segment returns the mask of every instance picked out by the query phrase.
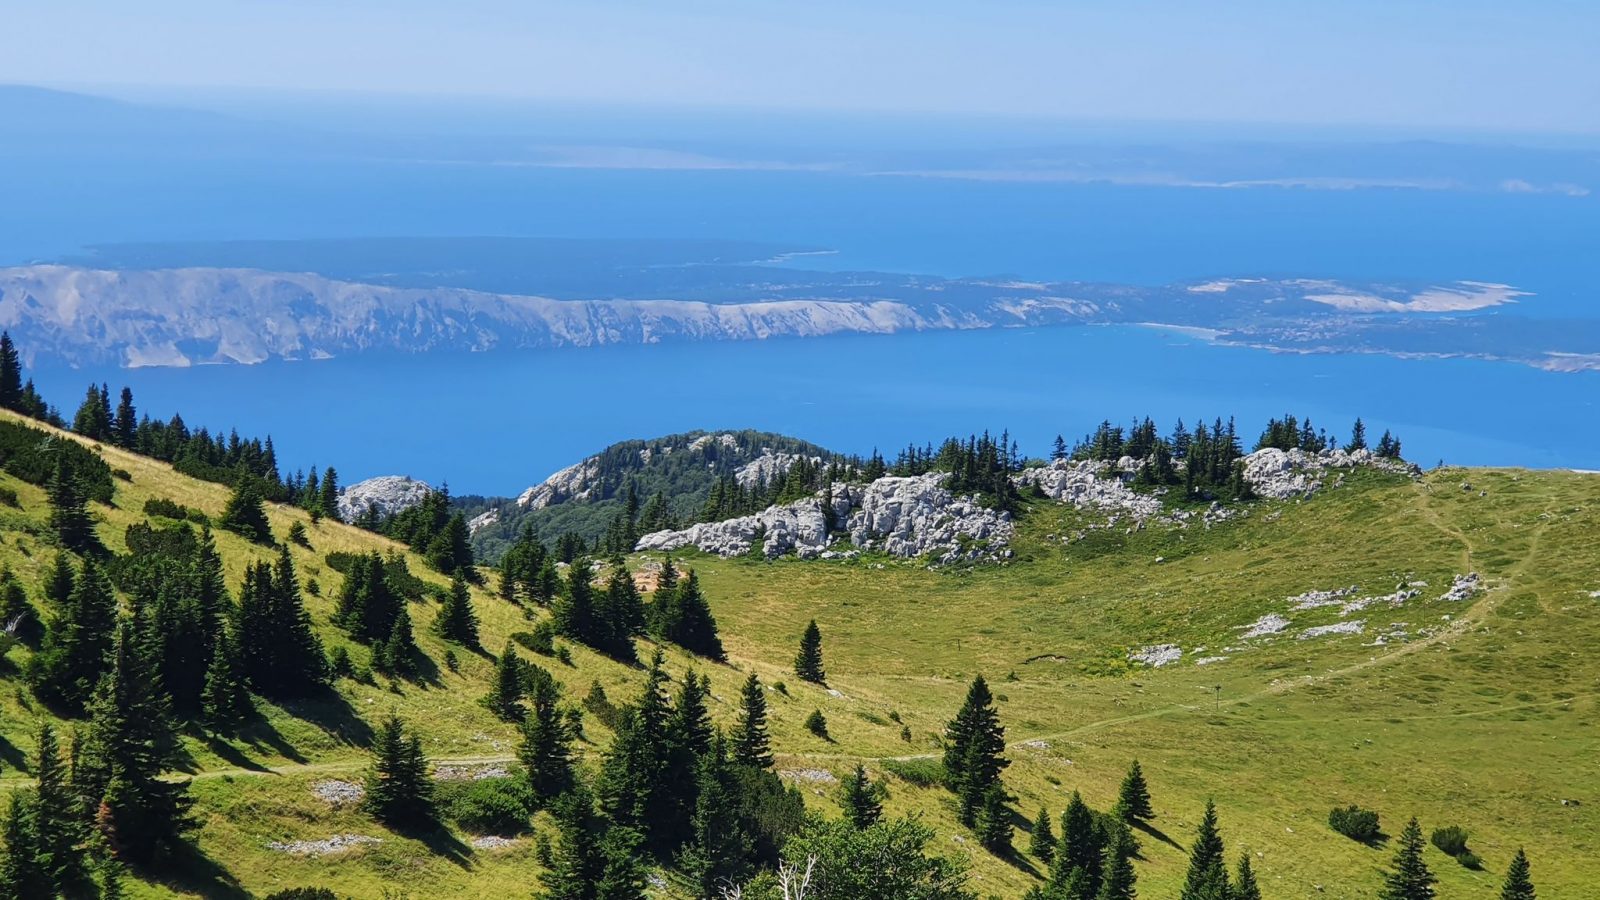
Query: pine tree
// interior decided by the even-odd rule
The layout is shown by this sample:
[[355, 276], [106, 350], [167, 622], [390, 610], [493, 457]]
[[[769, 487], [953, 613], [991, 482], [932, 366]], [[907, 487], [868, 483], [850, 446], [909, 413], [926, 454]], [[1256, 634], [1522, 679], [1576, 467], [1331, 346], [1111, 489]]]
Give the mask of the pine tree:
[[[71, 593], [48, 626], [41, 650], [30, 662], [30, 681], [40, 697], [72, 714], [81, 713], [104, 670], [106, 656], [115, 638], [117, 605], [111, 584], [92, 557], [85, 559], [77, 577], [71, 580]], [[52, 579], [52, 591], [59, 589], [59, 583]]]
[[21, 410], [23, 393], [20, 356], [8, 332], [0, 332], [0, 409]]
[[134, 448], [137, 426], [137, 417], [131, 388], [124, 386], [121, 392], [112, 427], [112, 437], [119, 446], [130, 449]]
[[557, 836], [553, 849], [551, 862], [539, 876], [543, 889], [535, 896], [541, 900], [593, 900], [595, 883], [598, 879], [598, 841], [595, 833], [593, 801], [580, 781], [575, 788], [558, 799], [551, 810], [557, 826]]
[[395, 619], [389, 637], [375, 654], [375, 658], [380, 661], [382, 670], [389, 674], [402, 678], [414, 678], [418, 673], [418, 657], [422, 655], [420, 647], [416, 644], [410, 616], [408, 611], [402, 606]]
[[60, 890], [76, 882], [81, 869], [82, 857], [78, 847], [83, 831], [81, 806], [69, 783], [54, 729], [47, 723], [41, 726], [38, 738], [35, 774], [36, 785], [32, 802], [32, 811], [37, 839], [37, 861], [51, 882]]
[[182, 834], [195, 825], [186, 814], [192, 802], [187, 794], [187, 782], [170, 782], [159, 777], [168, 769], [176, 743], [168, 696], [162, 687], [158, 664], [150, 657], [148, 643], [139, 641], [133, 623], [122, 622], [107, 661], [108, 666], [91, 702], [89, 730], [72, 783], [86, 796], [97, 799], [96, 825], [117, 856], [144, 863], [177, 844]]
[[700, 655], [717, 660], [724, 659], [724, 654], [716, 624], [694, 571], [690, 570], [687, 576], [671, 594], [666, 608], [658, 612], [657, 620], [659, 637]]
[[[1113, 822], [1107, 837], [1102, 861], [1099, 887], [1093, 900], [1136, 900], [1136, 875], [1131, 863], [1134, 853], [1132, 836], [1125, 822]], [[1253, 900], [1260, 900], [1259, 895]]]
[[379, 820], [396, 827], [414, 827], [431, 822], [435, 818], [428, 762], [422, 751], [419, 736], [409, 734], [399, 716], [392, 713], [380, 726], [374, 745], [374, 760], [366, 775], [364, 807]]
[[453, 578], [449, 592], [434, 621], [434, 631], [445, 639], [474, 649], [479, 643], [479, 631], [478, 620], [474, 611], [469, 588], [461, 573], [457, 572]]
[[883, 812], [882, 801], [885, 790], [881, 784], [870, 781], [863, 765], [858, 764], [851, 776], [844, 781], [839, 792], [839, 803], [846, 819], [857, 829], [869, 828], [880, 820]]
[[0, 832], [5, 844], [4, 858], [0, 862], [0, 897], [9, 900], [28, 900], [55, 896], [55, 891], [50, 878], [40, 861], [40, 846], [35, 817], [25, 793], [14, 789], [10, 794], [4, 821], [0, 825]]
[[1104, 846], [1103, 835], [1095, 819], [1095, 814], [1086, 804], [1078, 791], [1074, 791], [1062, 816], [1061, 835], [1057, 848], [1052, 873], [1052, 884], [1064, 885], [1074, 871], [1082, 872], [1084, 890], [1092, 895], [1099, 884]]
[[326, 468], [317, 490], [316, 508], [320, 510], [323, 515], [336, 521], [344, 521], [339, 509], [338, 498], [340, 494], [337, 471], [331, 466]]
[[1197, 836], [1190, 854], [1190, 863], [1180, 900], [1228, 900], [1228, 881], [1223, 842], [1217, 828], [1217, 816], [1214, 803], [1208, 800], [1207, 806], [1198, 830]]
[[1358, 417], [1353, 424], [1351, 438], [1345, 449], [1347, 453], [1359, 450], [1367, 449], [1366, 432], [1364, 423], [1362, 419]]
[[1501, 891], [1501, 900], [1536, 900], [1536, 894], [1531, 879], [1529, 863], [1525, 852], [1519, 848], [1508, 868], [1507, 876]]
[[567, 717], [559, 706], [559, 692], [553, 677], [534, 678], [531, 709], [522, 726], [522, 743], [517, 754], [525, 770], [529, 785], [536, 799], [547, 802], [570, 788], [574, 781], [570, 746], [573, 736]]
[[824, 685], [826, 681], [822, 651], [822, 636], [816, 622], [812, 620], [808, 625], [801, 639], [799, 652], [796, 658], [794, 669], [797, 676], [803, 680]]
[[1380, 900], [1433, 900], [1435, 893], [1434, 885], [1437, 880], [1423, 860], [1424, 841], [1418, 821], [1414, 816], [1401, 833], [1391, 870], [1386, 874], [1384, 885], [1379, 894]]
[[1134, 760], [1120, 786], [1118, 806], [1127, 822], [1131, 823], [1137, 821], [1149, 821], [1154, 815], [1148, 788], [1138, 761]]
[[597, 646], [601, 641], [601, 630], [598, 625], [592, 585], [593, 571], [585, 560], [578, 559], [572, 562], [569, 568], [564, 593], [554, 606], [554, 621], [559, 632], [565, 636], [590, 646]]
[[756, 673], [751, 672], [741, 688], [741, 710], [733, 738], [733, 756], [736, 762], [760, 769], [770, 769], [773, 763], [767, 726], [767, 704], [764, 689]]
[[668, 706], [663, 690], [666, 679], [663, 655], [658, 651], [653, 658], [640, 699], [622, 712], [615, 729], [615, 737], [603, 761], [596, 787], [602, 810], [611, 821], [626, 826], [637, 827], [658, 838], [665, 825], [652, 814], [669, 795], [667, 762], [669, 749], [667, 730]]
[[86, 494], [73, 467], [70, 456], [65, 450], [58, 448], [55, 452], [55, 469], [47, 488], [47, 498], [50, 508], [49, 526], [63, 548], [82, 553], [97, 553], [101, 548], [87, 504]]
[[1041, 807], [1032, 827], [1030, 838], [1029, 853], [1046, 864], [1050, 864], [1055, 854], [1057, 847], [1053, 829], [1052, 818], [1048, 810]]
[[474, 564], [474, 557], [470, 542], [470, 533], [464, 515], [458, 512], [450, 517], [443, 528], [428, 544], [425, 555], [430, 565], [444, 574], [453, 574], [470, 570]]
[[36, 645], [43, 632], [43, 627], [37, 611], [29, 601], [25, 590], [9, 566], [0, 567], [0, 630], [29, 645]]
[[327, 682], [327, 663], [322, 646], [313, 629], [287, 547], [282, 547], [276, 566], [260, 563], [248, 568], [240, 592], [236, 630], [244, 667], [250, 686], [259, 693], [275, 697], [303, 697], [321, 689]]
[[682, 868], [697, 888], [698, 896], [710, 897], [722, 885], [742, 882], [749, 870], [749, 848], [753, 842], [739, 809], [738, 785], [729, 761], [723, 736], [718, 732], [713, 738], [708, 751], [700, 755], [696, 770], [696, 799], [690, 823], [690, 838], [681, 858]]
[[274, 543], [269, 523], [262, 502], [261, 491], [252, 476], [241, 476], [235, 486], [220, 521], [220, 526], [255, 542], [270, 545]]
[[1240, 856], [1236, 871], [1235, 883], [1229, 896], [1229, 900], [1262, 900], [1262, 896], [1247, 852]]
[[485, 704], [499, 719], [510, 722], [523, 721], [526, 711], [521, 704], [524, 694], [524, 664], [515, 653], [514, 644], [509, 640], [496, 663], [493, 683], [489, 695], [483, 699]]
[[1004, 731], [985, 680], [980, 674], [971, 684], [963, 707], [947, 726], [944, 760], [947, 784], [958, 795], [960, 820], [969, 827], [975, 823], [978, 809], [988, 789], [999, 781], [1001, 772], [1009, 763], [1001, 757], [1004, 750]]
[[245, 721], [255, 711], [249, 692], [243, 651], [239, 644], [237, 632], [232, 629], [223, 629], [223, 634], [216, 640], [210, 664], [207, 669], [201, 697], [202, 707], [202, 720], [214, 731], [224, 730]]

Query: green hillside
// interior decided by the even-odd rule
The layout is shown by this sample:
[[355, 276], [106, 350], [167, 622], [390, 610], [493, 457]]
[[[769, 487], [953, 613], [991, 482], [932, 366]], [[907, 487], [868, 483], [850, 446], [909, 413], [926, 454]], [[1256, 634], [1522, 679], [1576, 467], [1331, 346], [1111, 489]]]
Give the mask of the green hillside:
[[[1141, 898], [1177, 897], [1201, 809], [1214, 797], [1230, 859], [1248, 850], [1266, 898], [1375, 898], [1394, 847], [1361, 845], [1328, 829], [1329, 808], [1354, 803], [1377, 810], [1389, 836], [1414, 814], [1425, 828], [1463, 825], [1483, 869], [1469, 870], [1430, 846], [1424, 853], [1445, 897], [1491, 900], [1517, 847], [1526, 847], [1542, 897], [1579, 897], [1600, 878], [1594, 749], [1600, 667], [1590, 656], [1600, 634], [1600, 477], [1561, 472], [1443, 469], [1417, 480], [1363, 472], [1307, 501], [1263, 501], [1216, 527], [1087, 528], [1096, 517], [1037, 500], [1023, 511], [1010, 563], [946, 570], [869, 556], [841, 563], [687, 557], [712, 605], [728, 660], [717, 664], [666, 646], [666, 671], [676, 683], [691, 669], [709, 676], [712, 719], [732, 726], [747, 672], [767, 683], [776, 764], [815, 812], [836, 815], [834, 782], [860, 763], [888, 786], [887, 813], [916, 815], [936, 830], [929, 851], [972, 861], [970, 888], [981, 897], [1020, 898], [1045, 872], [1037, 861], [994, 857], [958, 822], [952, 793], [916, 782], [977, 673], [993, 687], [1011, 761], [1003, 776], [1021, 826], [1043, 806], [1058, 820], [1074, 789], [1095, 809], [1109, 809], [1130, 762], [1141, 761], [1156, 811], [1134, 866]], [[526, 836], [489, 848], [461, 828], [416, 839], [394, 832], [354, 806], [332, 806], [313, 790], [327, 780], [361, 781], [373, 729], [392, 711], [416, 729], [436, 770], [513, 765], [520, 735], [483, 706], [501, 647], [550, 616], [546, 610], [499, 599], [494, 577], [471, 591], [487, 653], [452, 650], [426, 628], [439, 604], [432, 591], [409, 603], [418, 643], [438, 670], [432, 681], [340, 680], [326, 699], [257, 705], [263, 715], [235, 736], [216, 738], [194, 729], [182, 740], [198, 823], [191, 854], [141, 874], [132, 897], [247, 897], [296, 886], [325, 885], [350, 898], [528, 897], [539, 881], [538, 840]], [[287, 506], [269, 506], [271, 529], [281, 540], [298, 521], [311, 546], [289, 545], [313, 622], [327, 650], [345, 647], [361, 668], [371, 655], [331, 621], [342, 576], [327, 562], [329, 553], [401, 553], [412, 574], [444, 589], [449, 582], [398, 543]], [[113, 502], [91, 504], [100, 541], [117, 553], [150, 499], [167, 499], [219, 519], [231, 490], [109, 446], [95, 450], [115, 470]], [[18, 506], [0, 506], [0, 556], [37, 606], [56, 555], [44, 489], [4, 472]], [[0, 788], [27, 788], [36, 727], [49, 717], [22, 679], [30, 650], [16, 647], [0, 698]], [[645, 672], [561, 639], [572, 664], [528, 653], [576, 704], [598, 680], [614, 702], [638, 696]], [[1292, 612], [1286, 598], [1354, 584], [1370, 597], [1422, 582], [1421, 594], [1397, 607], [1378, 603], [1342, 619], [1336, 606]], [[791, 672], [799, 637], [812, 618], [822, 628], [828, 687], [803, 683]], [[236, 597], [247, 566], [277, 552], [218, 529], [228, 588]], [[342, 835], [378, 839], [329, 856], [295, 856], [267, 846]], [[613, 733], [591, 714], [578, 747], [584, 771], [593, 772]], [[1155, 644], [1178, 644], [1183, 658], [1158, 670], [1129, 665], [1128, 651]], [[1456, 575], [1480, 572], [1487, 588], [1466, 601], [1440, 600]], [[1291, 620], [1277, 637], [1243, 641], [1240, 629], [1273, 612]], [[1296, 639], [1305, 628], [1360, 619], [1364, 632]], [[802, 724], [814, 709], [827, 717], [827, 740]], [[687, 896], [675, 885], [652, 890], [662, 897]], [[550, 815], [538, 814], [536, 831], [551, 834]]]

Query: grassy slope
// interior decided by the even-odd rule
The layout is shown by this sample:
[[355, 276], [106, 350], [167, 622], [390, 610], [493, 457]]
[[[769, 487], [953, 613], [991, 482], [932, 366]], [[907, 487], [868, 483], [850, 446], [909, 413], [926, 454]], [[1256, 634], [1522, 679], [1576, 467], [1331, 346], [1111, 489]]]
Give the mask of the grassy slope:
[[[1570, 897], [1599, 877], [1593, 804], [1597, 665], [1586, 656], [1599, 633], [1600, 560], [1591, 544], [1600, 529], [1600, 478], [1560, 473], [1450, 469], [1416, 483], [1366, 476], [1304, 504], [1273, 504], [1210, 531], [1099, 532], [1066, 548], [1050, 536], [1075, 531], [1077, 513], [1042, 505], [1023, 522], [1016, 561], [1004, 567], [934, 573], [908, 563], [694, 560], [717, 612], [733, 665], [712, 667], [714, 716], [731, 722], [742, 669], [755, 668], [768, 683], [787, 678], [789, 695], [771, 695], [781, 768], [844, 770], [859, 760], [935, 753], [937, 734], [976, 671], [992, 678], [1014, 750], [1007, 781], [1027, 819], [1043, 804], [1058, 814], [1072, 788], [1106, 807], [1130, 758], [1140, 758], [1151, 781], [1162, 834], [1185, 845], [1206, 796], [1216, 796], [1231, 851], [1249, 847], [1269, 896], [1372, 897], [1387, 854], [1332, 835], [1323, 822], [1333, 803], [1358, 802], [1380, 809], [1390, 832], [1413, 812], [1428, 826], [1461, 822], [1488, 869], [1474, 874], [1429, 849], [1446, 897], [1491, 898], [1513, 848], [1528, 845], [1543, 892]], [[170, 885], [142, 885], [142, 896], [225, 895], [324, 882], [363, 899], [395, 886], [415, 897], [527, 895], [537, 869], [527, 842], [505, 852], [429, 846], [390, 834], [357, 812], [330, 810], [308, 792], [320, 777], [357, 778], [366, 761], [361, 724], [393, 709], [423, 729], [427, 751], [438, 760], [506, 760], [516, 735], [475, 703], [488, 683], [490, 660], [462, 653], [461, 668], [430, 687], [339, 685], [343, 703], [267, 711], [267, 725], [228, 745], [189, 741], [203, 827], [197, 843], [213, 864], [195, 863]], [[1368, 634], [1297, 641], [1285, 635], [1238, 653], [1235, 630], [1303, 591], [1355, 583], [1384, 594], [1403, 576], [1428, 580], [1424, 596], [1400, 609], [1367, 609]], [[114, 547], [151, 495], [220, 513], [227, 489], [174, 475], [166, 466], [106, 448], [107, 459], [134, 477], [118, 484], [117, 508], [97, 508], [103, 538]], [[35, 536], [46, 511], [42, 491], [1, 476], [22, 497], [23, 511], [0, 509], [0, 555], [33, 589], [53, 553]], [[339, 579], [322, 561], [326, 552], [394, 546], [355, 528], [307, 521], [315, 551], [295, 550], [302, 580], [317, 578], [330, 598]], [[40, 715], [14, 677], [0, 701], [4, 785], [26, 783], [15, 763]], [[917, 811], [939, 829], [939, 849], [969, 854], [945, 793], [892, 781], [891, 811]], [[598, 677], [615, 700], [633, 696], [638, 673], [577, 648], [574, 667], [548, 666], [576, 698]], [[833, 695], [786, 675], [800, 629], [814, 615], [823, 628]], [[384, 843], [326, 859], [289, 858], [264, 849], [267, 841], [347, 833], [380, 836]], [[1173, 896], [1185, 862], [1179, 848], [1144, 834], [1141, 896]], [[1026, 870], [973, 852], [979, 892], [1015, 898], [1033, 881]], [[521, 612], [481, 592], [476, 597], [487, 646], [497, 652], [511, 631], [528, 627]], [[1126, 647], [1171, 641], [1186, 648], [1182, 664], [1157, 671], [1121, 671]], [[1495, 587], [1469, 604], [1434, 601], [1455, 572], [1482, 571]], [[1415, 643], [1364, 646], [1389, 621], [1442, 629]], [[220, 534], [231, 584], [262, 550]], [[836, 743], [810, 736], [799, 724], [813, 707], [827, 714]], [[425, 632], [433, 610], [413, 608], [422, 645], [438, 661], [444, 647]], [[1292, 614], [1293, 628], [1338, 620], [1331, 610]], [[832, 785], [806, 785], [813, 807], [828, 810]], [[307, 597], [319, 626], [325, 626], [332, 600]], [[280, 535], [300, 511], [270, 511]], [[1196, 668], [1192, 657], [1228, 653], [1227, 662]], [[588, 736], [601, 745], [610, 734], [591, 721]], [[669, 653], [674, 675], [695, 662]], [[913, 730], [903, 743], [892, 710]], [[342, 637], [323, 627], [330, 647]]]

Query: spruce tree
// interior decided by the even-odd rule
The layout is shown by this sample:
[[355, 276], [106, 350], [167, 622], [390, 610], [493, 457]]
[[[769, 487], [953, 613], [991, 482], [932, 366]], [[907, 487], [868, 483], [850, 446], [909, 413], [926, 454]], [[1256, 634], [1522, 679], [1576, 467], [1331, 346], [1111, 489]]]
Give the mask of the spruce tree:
[[1262, 900], [1262, 895], [1253, 870], [1248, 853], [1243, 853], [1240, 857], [1236, 871], [1235, 881], [1228, 900]]
[[240, 477], [226, 506], [219, 524], [222, 528], [232, 531], [253, 542], [269, 545], [274, 543], [269, 523], [263, 505], [261, 492], [254, 477], [246, 475]]
[[30, 660], [30, 681], [41, 698], [71, 714], [80, 714], [104, 671], [106, 657], [115, 639], [117, 604], [111, 584], [92, 557], [85, 559], [77, 577], [71, 580], [71, 593], [48, 626], [40, 652]]
[[1062, 816], [1061, 835], [1057, 847], [1052, 874], [1052, 884], [1064, 885], [1074, 871], [1081, 871], [1083, 876], [1082, 884], [1091, 895], [1097, 888], [1100, 879], [1104, 847], [1103, 835], [1093, 812], [1082, 799], [1080, 792], [1075, 789]]
[[521, 703], [524, 695], [524, 664], [515, 653], [513, 642], [508, 640], [504, 650], [497, 660], [491, 689], [483, 703], [501, 720], [511, 722], [522, 721], [526, 712]]
[[615, 737], [603, 761], [596, 786], [602, 810], [612, 822], [638, 829], [658, 838], [668, 825], [652, 814], [669, 795], [667, 762], [669, 750], [667, 723], [669, 711], [663, 688], [666, 681], [663, 655], [658, 651], [653, 658], [640, 699], [622, 712], [615, 729]]
[[573, 790], [562, 796], [553, 805], [551, 811], [557, 826], [557, 837], [554, 843], [551, 862], [539, 876], [543, 889], [535, 896], [541, 900], [593, 900], [595, 884], [599, 877], [598, 837], [594, 820], [593, 802], [586, 788], [579, 782]]
[[1227, 900], [1229, 885], [1224, 852], [1224, 845], [1217, 826], [1217, 816], [1214, 803], [1208, 800], [1207, 806], [1198, 830], [1197, 836], [1190, 854], [1190, 862], [1180, 900]]
[[1501, 891], [1500, 900], [1536, 900], [1535, 888], [1531, 881], [1529, 862], [1523, 849], [1519, 848], [1508, 868], [1507, 876]]
[[408, 732], [399, 716], [391, 713], [381, 725], [374, 743], [374, 757], [365, 779], [364, 807], [379, 820], [394, 827], [415, 827], [429, 823], [434, 819], [433, 786], [428, 769], [428, 762], [421, 748], [420, 738]]
[[131, 388], [124, 386], [121, 391], [112, 426], [112, 438], [119, 446], [130, 449], [134, 449], [137, 426], [137, 418]]
[[418, 658], [423, 654], [416, 642], [409, 613], [403, 606], [396, 616], [389, 636], [375, 656], [381, 663], [382, 671], [393, 676], [407, 679], [416, 677], [419, 671]]
[[522, 725], [522, 741], [517, 755], [525, 770], [529, 785], [536, 800], [547, 801], [570, 789], [574, 781], [570, 746], [573, 736], [567, 717], [559, 705], [559, 691], [553, 678], [546, 677], [534, 679], [531, 708]]
[[28, 598], [25, 590], [9, 566], [0, 567], [0, 629], [26, 644], [36, 646], [43, 633], [43, 625], [38, 613]]
[[1032, 827], [1030, 836], [1029, 853], [1047, 865], [1051, 863], [1057, 848], [1051, 816], [1048, 810], [1041, 807]]
[[694, 884], [698, 896], [709, 897], [723, 885], [740, 883], [749, 872], [749, 851], [752, 841], [739, 807], [738, 784], [728, 758], [724, 738], [719, 733], [713, 736], [710, 748], [700, 756], [696, 769], [696, 799], [690, 823], [690, 836], [681, 858], [681, 866]]
[[243, 651], [239, 644], [237, 631], [226, 627], [215, 644], [201, 696], [202, 721], [214, 731], [226, 730], [248, 719], [254, 713], [254, 705], [250, 697]]
[[434, 631], [443, 638], [474, 649], [479, 643], [479, 629], [478, 620], [474, 611], [469, 588], [461, 573], [457, 572], [453, 578], [449, 592], [434, 621]]
[[1367, 449], [1366, 432], [1364, 423], [1362, 419], [1358, 417], [1353, 424], [1351, 438], [1345, 448], [1346, 452], [1353, 452], [1360, 450]]
[[808, 625], [801, 638], [800, 647], [795, 663], [794, 670], [797, 676], [803, 680], [824, 685], [826, 681], [822, 651], [822, 635], [814, 619]]
[[1424, 841], [1418, 821], [1414, 816], [1408, 823], [1399, 838], [1392, 868], [1386, 873], [1384, 885], [1379, 894], [1380, 900], [1433, 900], [1435, 893], [1434, 885], [1437, 880], [1423, 860]]
[[39, 728], [35, 774], [36, 785], [32, 802], [32, 811], [37, 839], [37, 861], [51, 882], [61, 891], [76, 883], [81, 873], [82, 855], [78, 847], [84, 831], [81, 806], [68, 779], [54, 730], [47, 722]]
[[770, 769], [773, 763], [767, 726], [767, 704], [764, 689], [756, 673], [751, 672], [741, 688], [741, 709], [733, 738], [733, 755], [736, 762], [759, 769]]
[[[1105, 844], [1099, 887], [1092, 900], [1136, 900], [1136, 876], [1131, 861], [1134, 854], [1133, 839], [1126, 823], [1118, 821], [1112, 823]], [[1252, 900], [1260, 900], [1259, 895]], [[1233, 900], [1244, 900], [1237, 897]]]
[[1121, 784], [1119, 791], [1118, 807], [1128, 823], [1137, 822], [1149, 821], [1154, 815], [1148, 788], [1138, 761], [1134, 760]]
[[259, 693], [274, 697], [304, 697], [324, 687], [327, 679], [327, 663], [322, 646], [313, 629], [287, 547], [282, 547], [275, 567], [261, 562], [248, 569], [240, 591], [237, 621], [237, 637], [249, 683]]
[[[674, 589], [666, 619], [661, 626], [660, 637], [692, 652], [715, 660], [724, 659], [724, 649], [720, 641], [717, 626], [708, 602], [700, 588], [695, 571], [689, 570], [687, 577]], [[820, 654], [817, 661], [820, 667]]]
[[974, 825], [974, 829], [981, 844], [992, 852], [998, 854], [1005, 854], [1011, 851], [1013, 828], [1011, 822], [1011, 812], [1007, 804], [1009, 798], [1001, 784], [997, 781], [986, 790], [981, 800]]
[[122, 622], [108, 660], [108, 666], [90, 705], [90, 724], [73, 783], [84, 795], [98, 800], [96, 826], [119, 857], [144, 863], [176, 845], [183, 833], [195, 825], [186, 814], [192, 802], [187, 793], [187, 782], [170, 782], [159, 777], [168, 769], [176, 743], [169, 699], [162, 686], [158, 666], [138, 640], [132, 623]]
[[331, 466], [326, 469], [317, 489], [317, 495], [316, 508], [320, 510], [323, 515], [336, 521], [344, 521], [339, 509], [338, 498], [340, 494], [337, 471]]
[[874, 783], [867, 776], [864, 766], [859, 763], [852, 774], [842, 783], [839, 795], [839, 804], [846, 820], [859, 829], [869, 828], [880, 820], [883, 812], [882, 801], [885, 791], [881, 783]]
[[21, 411], [23, 392], [20, 356], [8, 332], [0, 332], [0, 408]]
[[590, 646], [598, 646], [601, 642], [601, 630], [598, 626], [596, 608], [592, 583], [593, 571], [585, 560], [579, 559], [571, 562], [563, 594], [554, 605], [554, 620], [558, 631], [565, 636]]
[[445, 574], [455, 574], [469, 571], [475, 563], [470, 543], [470, 533], [464, 515], [458, 512], [449, 517], [443, 529], [428, 543], [425, 555], [431, 566]]
[[970, 827], [975, 823], [978, 810], [989, 787], [999, 782], [1001, 772], [1009, 763], [1002, 756], [1004, 749], [1004, 729], [999, 723], [998, 714], [985, 680], [980, 675], [973, 680], [962, 708], [946, 728], [944, 762], [947, 785], [958, 794], [959, 816], [963, 824]]
[[27, 900], [56, 896], [52, 882], [40, 861], [40, 848], [36, 822], [29, 800], [24, 791], [12, 790], [8, 799], [7, 809], [0, 831], [5, 847], [4, 857], [0, 861], [0, 898], [7, 900]]
[[55, 468], [51, 479], [47, 486], [47, 498], [50, 508], [49, 525], [61, 546], [66, 549], [87, 554], [99, 552], [102, 548], [94, 530], [94, 524], [87, 505], [87, 497], [67, 452], [59, 447], [55, 452]]

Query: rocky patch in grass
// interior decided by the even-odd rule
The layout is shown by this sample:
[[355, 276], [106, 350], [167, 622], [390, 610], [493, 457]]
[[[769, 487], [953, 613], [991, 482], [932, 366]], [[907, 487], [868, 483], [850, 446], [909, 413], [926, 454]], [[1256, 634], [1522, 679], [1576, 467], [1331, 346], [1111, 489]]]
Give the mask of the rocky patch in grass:
[[381, 843], [381, 839], [369, 836], [353, 834], [339, 834], [320, 840], [305, 840], [282, 842], [270, 842], [266, 845], [268, 850], [299, 856], [325, 856], [341, 853], [363, 845]]

